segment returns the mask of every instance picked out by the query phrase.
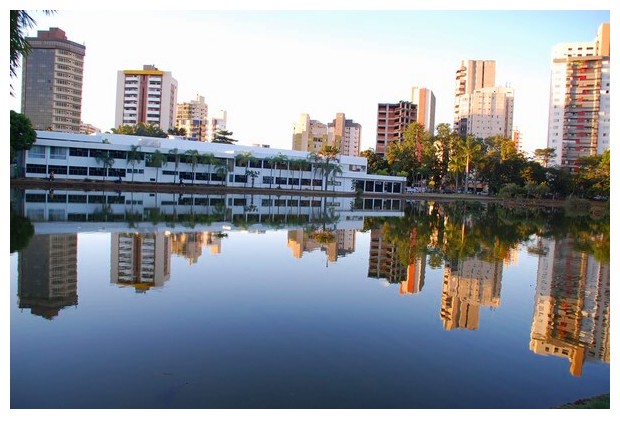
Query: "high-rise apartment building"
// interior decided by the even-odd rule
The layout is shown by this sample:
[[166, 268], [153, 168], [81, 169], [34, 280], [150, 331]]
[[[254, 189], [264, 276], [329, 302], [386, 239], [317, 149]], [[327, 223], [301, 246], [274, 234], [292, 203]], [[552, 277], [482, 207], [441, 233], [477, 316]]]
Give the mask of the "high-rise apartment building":
[[333, 142], [330, 143], [337, 147], [342, 155], [355, 156], [359, 156], [361, 140], [361, 125], [351, 120], [346, 118], [344, 113], [337, 113], [335, 119], [328, 124], [328, 134], [333, 136]]
[[599, 154], [610, 148], [610, 23], [600, 24], [596, 38], [590, 42], [565, 43], [555, 46], [553, 50], [547, 147], [555, 150], [554, 164], [571, 171], [575, 169], [577, 160], [582, 157]]
[[186, 132], [186, 138], [190, 140], [199, 141], [207, 141], [207, 127], [208, 107], [203, 96], [197, 95], [195, 100], [178, 104], [177, 109], [175, 125], [179, 129], [183, 128]]
[[207, 117], [206, 128], [206, 142], [212, 142], [215, 136], [215, 133], [219, 130], [223, 131], [227, 130], [227, 111], [221, 110], [214, 115], [212, 115]]
[[430, 89], [424, 88], [412, 87], [412, 103], [417, 106], [417, 115], [416, 122], [423, 125], [425, 130], [434, 135], [435, 127], [435, 106], [436, 102], [434, 94]]
[[38, 31], [37, 36], [27, 38], [31, 48], [30, 53], [23, 57], [21, 104], [22, 113], [30, 119], [34, 128], [38, 130], [47, 130], [79, 133], [81, 118], [83, 71], [85, 51], [85, 46], [68, 40], [64, 31], [58, 28], [53, 27], [46, 31]]
[[514, 92], [511, 88], [497, 87], [495, 84], [496, 64], [494, 60], [464, 60], [456, 73], [455, 104], [453, 129], [462, 135], [472, 134], [476, 137], [483, 138], [499, 135], [512, 139], [514, 99]]
[[385, 154], [389, 143], [394, 142], [402, 142], [404, 132], [411, 123], [415, 123], [417, 119], [417, 106], [410, 102], [401, 100], [397, 103], [382, 103], [378, 104], [377, 126], [377, 136], [376, 140], [375, 153], [381, 154]]
[[317, 120], [310, 119], [310, 116], [306, 113], [302, 113], [299, 119], [294, 126], [294, 132], [292, 140], [292, 149], [301, 151], [316, 152], [326, 145], [335, 146], [340, 150], [340, 155], [359, 156], [361, 141], [361, 125], [347, 118], [344, 113], [337, 113], [335, 118], [332, 122], [325, 124]]
[[464, 94], [459, 97], [459, 101], [458, 120], [459, 126], [458, 130], [461, 135], [471, 134], [479, 138], [485, 138], [498, 135], [512, 139], [514, 103], [514, 93], [511, 88], [497, 87], [476, 89], [470, 94]]
[[171, 72], [160, 71], [153, 65], [144, 65], [142, 70], [120, 70], [117, 74], [117, 88], [115, 122], [115, 126], [124, 125], [136, 125], [140, 123], [144, 123], [156, 125], [164, 131], [174, 127], [175, 123], [177, 103], [177, 81], [172, 76]]

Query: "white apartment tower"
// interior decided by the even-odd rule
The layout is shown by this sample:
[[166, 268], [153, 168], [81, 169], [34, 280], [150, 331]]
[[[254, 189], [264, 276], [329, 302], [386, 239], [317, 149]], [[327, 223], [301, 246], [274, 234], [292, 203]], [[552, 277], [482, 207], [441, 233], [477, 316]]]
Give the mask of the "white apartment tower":
[[219, 130], [223, 131], [227, 130], [227, 112], [223, 110], [219, 110], [215, 115], [208, 116], [206, 122], [206, 142], [212, 142], [215, 136], [215, 133]]
[[417, 118], [416, 122], [423, 125], [425, 130], [434, 135], [435, 127], [435, 106], [436, 102], [434, 94], [430, 89], [424, 88], [412, 87], [412, 103], [417, 105]]
[[459, 132], [463, 135], [471, 134], [479, 138], [485, 138], [497, 135], [512, 139], [514, 99], [514, 93], [511, 88], [497, 87], [489, 87], [487, 88], [476, 89], [470, 94], [465, 94], [459, 97], [459, 108], [458, 112], [459, 124]]
[[199, 141], [207, 141], [207, 127], [208, 107], [203, 96], [197, 95], [196, 96], [195, 100], [178, 104], [175, 124], [176, 128], [182, 128], [186, 130], [186, 138], [190, 140]]
[[115, 120], [115, 126], [124, 125], [136, 125], [140, 123], [146, 123], [156, 125], [164, 131], [175, 127], [177, 100], [177, 81], [172, 76], [171, 72], [160, 71], [153, 65], [144, 65], [143, 70], [120, 70], [117, 74], [117, 90]]
[[602, 23], [598, 30], [597, 37], [591, 42], [566, 43], [557, 45], [553, 48], [547, 147], [555, 149], [554, 164], [571, 171], [575, 170], [577, 160], [581, 157], [600, 154], [610, 147], [610, 23]]

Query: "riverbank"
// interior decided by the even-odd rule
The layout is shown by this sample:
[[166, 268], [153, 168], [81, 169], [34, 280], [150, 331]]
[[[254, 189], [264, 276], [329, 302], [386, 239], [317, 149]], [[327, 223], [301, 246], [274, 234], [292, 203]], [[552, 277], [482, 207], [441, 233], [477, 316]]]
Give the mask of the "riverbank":
[[[467, 201], [494, 202], [510, 207], [564, 207], [567, 200], [533, 199], [510, 199], [490, 196], [463, 194], [418, 193], [384, 194], [345, 192], [338, 192], [321, 190], [238, 187], [229, 187], [219, 184], [179, 184], [144, 182], [89, 181], [64, 179], [49, 180], [38, 178], [12, 178], [9, 185], [13, 189], [71, 190], [92, 191], [134, 192], [165, 193], [204, 194], [287, 195], [345, 197], [382, 198], [444, 202], [455, 201]], [[599, 212], [609, 206], [608, 202], [587, 201], [593, 211]]]

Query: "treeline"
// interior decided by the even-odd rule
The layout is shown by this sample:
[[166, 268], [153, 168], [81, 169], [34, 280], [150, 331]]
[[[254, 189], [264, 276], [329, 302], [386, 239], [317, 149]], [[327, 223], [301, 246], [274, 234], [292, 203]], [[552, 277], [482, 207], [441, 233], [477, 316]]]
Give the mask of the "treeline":
[[587, 156], [579, 159], [576, 171], [572, 173], [554, 164], [555, 149], [537, 149], [532, 159], [517, 151], [514, 141], [499, 135], [483, 139], [469, 135], [464, 137], [451, 130], [449, 124], [439, 124], [433, 137], [421, 125], [416, 123], [408, 126], [403, 135], [403, 141], [390, 143], [385, 154], [375, 153], [371, 148], [360, 153], [368, 159], [368, 173], [407, 177], [408, 185], [423, 188], [433, 192], [472, 192], [488, 190], [489, 194], [511, 197], [550, 198], [564, 198], [571, 197], [608, 199], [610, 191], [610, 150], [600, 155]]

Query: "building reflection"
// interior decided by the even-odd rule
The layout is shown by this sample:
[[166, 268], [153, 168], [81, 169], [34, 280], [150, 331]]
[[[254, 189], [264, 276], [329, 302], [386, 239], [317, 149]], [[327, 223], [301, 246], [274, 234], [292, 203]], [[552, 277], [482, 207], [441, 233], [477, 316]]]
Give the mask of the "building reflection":
[[368, 275], [369, 278], [385, 279], [390, 284], [398, 284], [400, 288], [400, 294], [406, 295], [418, 293], [422, 290], [424, 284], [426, 265], [426, 255], [422, 255], [413, 257], [408, 265], [403, 264], [400, 259], [398, 253], [398, 246], [385, 239], [384, 229], [372, 229], [370, 240]]
[[111, 233], [111, 282], [122, 287], [134, 287], [137, 292], [145, 292], [154, 287], [160, 287], [170, 278], [171, 246], [171, 238], [169, 232], [138, 233], [126, 232]]
[[610, 363], [610, 265], [598, 261], [592, 256], [575, 250], [573, 240], [569, 238], [558, 240], [543, 238], [538, 243], [539, 259], [536, 290], [530, 344], [530, 350], [537, 354], [562, 357], [568, 359], [570, 363], [569, 372], [574, 376], [582, 376], [584, 362], [590, 361]]
[[476, 330], [479, 326], [480, 307], [484, 306], [494, 308], [499, 307], [503, 267], [503, 260], [490, 262], [474, 257], [464, 259], [454, 263], [445, 263], [440, 315], [445, 330], [460, 329]]
[[319, 249], [326, 253], [328, 262], [336, 262], [339, 257], [343, 257], [355, 251], [355, 230], [351, 229], [338, 229], [331, 231], [311, 231], [299, 229], [289, 230], [287, 234], [288, 238], [286, 243], [292, 252], [294, 257], [298, 259], [302, 257], [303, 253], [307, 253]]
[[217, 233], [205, 231], [203, 232], [189, 232], [175, 233], [171, 234], [171, 248], [172, 254], [184, 257], [190, 264], [190, 265], [196, 263], [202, 254], [203, 248], [208, 247], [211, 254], [221, 254], [221, 237]]
[[61, 309], [70, 306], [74, 306], [78, 304], [77, 285], [77, 234], [48, 234], [46, 235], [34, 235], [31, 239], [28, 246], [19, 253], [18, 264], [18, 290], [19, 308], [29, 308], [31, 313], [51, 320], [58, 315]]

